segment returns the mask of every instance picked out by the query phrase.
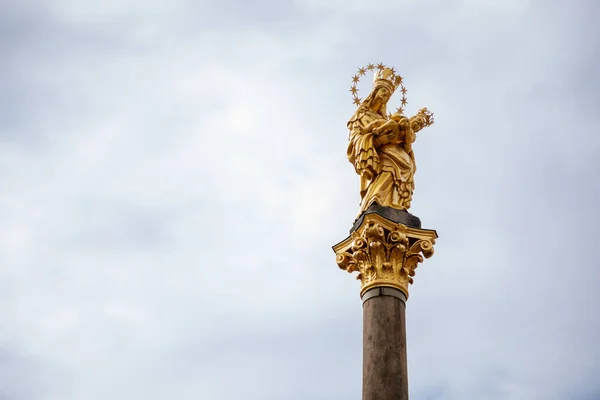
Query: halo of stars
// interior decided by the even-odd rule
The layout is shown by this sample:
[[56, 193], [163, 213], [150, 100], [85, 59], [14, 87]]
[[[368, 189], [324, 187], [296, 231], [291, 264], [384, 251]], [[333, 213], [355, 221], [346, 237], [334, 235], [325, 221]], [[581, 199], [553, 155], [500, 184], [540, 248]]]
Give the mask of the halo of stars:
[[[362, 76], [366, 75], [367, 71], [373, 71], [376, 69], [380, 72], [387, 68], [383, 63], [375, 64], [370, 63], [366, 66], [359, 68], [356, 74], [352, 78], [352, 85], [350, 90], [353, 99], [353, 103], [358, 106], [362, 100], [358, 96], [358, 91], [357, 84], [359, 83]], [[395, 74], [394, 68], [389, 68], [392, 72], [393, 81], [392, 82], [396, 90], [399, 86], [402, 94], [401, 105], [397, 109], [397, 113], [402, 114], [407, 103], [406, 95], [407, 91], [403, 84], [403, 78], [400, 76]]]

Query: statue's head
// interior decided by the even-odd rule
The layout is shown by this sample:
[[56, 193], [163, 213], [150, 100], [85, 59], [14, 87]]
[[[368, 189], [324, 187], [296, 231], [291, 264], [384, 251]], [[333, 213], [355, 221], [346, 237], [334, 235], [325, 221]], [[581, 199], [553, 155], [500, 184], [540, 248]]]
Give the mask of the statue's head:
[[364, 104], [371, 109], [383, 115], [386, 115], [386, 107], [387, 103], [399, 84], [399, 80], [394, 73], [392, 69], [386, 67], [382, 69], [377, 70], [374, 74], [373, 87], [371, 92], [364, 102]]
[[434, 122], [433, 114], [426, 108], [422, 108], [416, 115], [410, 118], [411, 129], [416, 132], [420, 130], [433, 124]]
[[[385, 66], [381, 63], [376, 65], [373, 64], [360, 68], [352, 79], [351, 91], [354, 104], [358, 105], [358, 108], [348, 123], [349, 125], [357, 120], [368, 110], [373, 111], [379, 114], [383, 117], [387, 118], [387, 104], [396, 89], [400, 88], [402, 92], [402, 104], [398, 109], [398, 113], [402, 114], [403, 108], [406, 103], [406, 90], [403, 85], [401, 76], [396, 75], [393, 69]], [[366, 75], [367, 71], [373, 71], [374, 76], [372, 89], [367, 97], [362, 101], [358, 96], [358, 91], [357, 84], [362, 76]]]
[[369, 109], [378, 113], [385, 117], [386, 113], [386, 106], [388, 101], [391, 96], [391, 92], [387, 87], [379, 86], [381, 87], [374, 88], [364, 101], [362, 104], [361, 108]]
[[390, 98], [392, 94], [392, 92], [388, 87], [384, 86], [381, 86], [375, 89], [374, 90], [374, 100], [377, 100], [378, 103], [383, 104], [387, 104], [387, 103]]
[[378, 107], [385, 106], [394, 92], [397, 86], [395, 80], [396, 76], [390, 68], [386, 68], [377, 71], [374, 75], [373, 88], [372, 92], [374, 104], [376, 102]]
[[395, 91], [398, 84], [398, 82], [394, 73], [390, 68], [386, 68], [377, 71], [374, 75], [373, 86], [373, 90], [384, 88], [389, 93], [389, 97]]
[[417, 115], [410, 118], [410, 125], [412, 130], [416, 132], [420, 131], [422, 129], [426, 126], [426, 122], [424, 117], [421, 115], [417, 114]]

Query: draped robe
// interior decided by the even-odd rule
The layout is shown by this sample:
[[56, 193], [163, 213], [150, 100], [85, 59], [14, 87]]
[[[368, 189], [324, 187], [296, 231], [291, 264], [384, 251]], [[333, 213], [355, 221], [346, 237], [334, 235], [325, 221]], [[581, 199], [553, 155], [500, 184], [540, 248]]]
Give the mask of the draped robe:
[[380, 125], [388, 121], [386, 117], [366, 107], [360, 107], [347, 125], [351, 134], [347, 152], [348, 159], [354, 166], [360, 178], [361, 212], [365, 211], [372, 203], [376, 202], [381, 205], [398, 209], [409, 209], [414, 188], [414, 174], [416, 170], [414, 154], [410, 145], [416, 137], [409, 124], [401, 125], [401, 134], [389, 141], [384, 138], [373, 133], [373, 126]]

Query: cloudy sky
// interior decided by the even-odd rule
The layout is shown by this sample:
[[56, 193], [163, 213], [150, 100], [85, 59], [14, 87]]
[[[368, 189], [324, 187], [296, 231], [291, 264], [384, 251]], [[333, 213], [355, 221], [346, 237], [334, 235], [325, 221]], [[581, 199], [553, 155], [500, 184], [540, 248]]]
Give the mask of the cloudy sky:
[[599, 222], [600, 186], [599, 3], [591, 1], [460, 0], [414, 1], [396, 0], [200, 1], [182, 0], [30, 1], [4, 0], [0, 12], [0, 400], [193, 399], [361, 399], [362, 313], [357, 280], [337, 268], [331, 246], [345, 238], [358, 210], [358, 179], [346, 158], [346, 123], [354, 110], [348, 89], [356, 69], [373, 61], [392, 65], [405, 77], [411, 114], [425, 105], [435, 113], [436, 124], [420, 133], [415, 146], [418, 168], [412, 212], [440, 235], [435, 255], [419, 268], [407, 307], [410, 392], [414, 400], [600, 400]]

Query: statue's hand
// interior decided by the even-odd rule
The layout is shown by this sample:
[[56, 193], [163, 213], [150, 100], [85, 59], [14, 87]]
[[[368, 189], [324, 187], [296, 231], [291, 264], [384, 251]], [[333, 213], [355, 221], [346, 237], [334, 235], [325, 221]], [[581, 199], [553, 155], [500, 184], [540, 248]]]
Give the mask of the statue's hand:
[[387, 130], [383, 127], [377, 127], [379, 128], [375, 128], [371, 131], [376, 135], [379, 135]]
[[368, 133], [372, 132], [375, 133], [375, 130], [379, 128], [384, 122], [380, 120], [375, 120], [367, 125], [363, 130], [363, 133]]
[[378, 135], [390, 132], [392, 133], [398, 131], [399, 127], [397, 122], [393, 120], [390, 120], [378, 127], [373, 129], [373, 133], [377, 135]]

